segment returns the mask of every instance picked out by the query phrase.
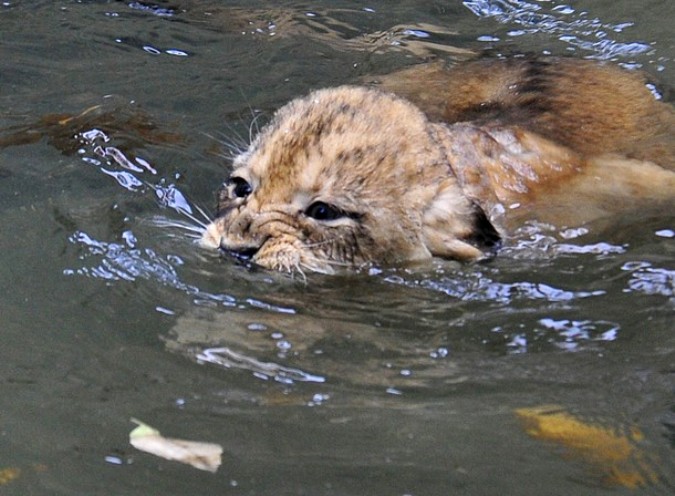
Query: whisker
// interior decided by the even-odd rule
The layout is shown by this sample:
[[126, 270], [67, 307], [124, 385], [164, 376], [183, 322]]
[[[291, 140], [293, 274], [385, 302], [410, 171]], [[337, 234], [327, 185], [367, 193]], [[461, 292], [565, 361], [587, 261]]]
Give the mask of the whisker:
[[180, 235], [173, 233], [165, 233], [166, 237], [173, 238], [185, 239], [185, 238], [195, 241], [193, 242], [197, 242], [201, 239], [201, 235], [197, 235], [190, 233], [181, 233], [181, 235]]
[[[295, 279], [295, 274], [298, 273], [302, 278], [303, 283], [307, 284], [307, 277], [305, 273], [302, 269], [300, 265], [299, 264], [295, 266], [295, 271], [291, 271], [291, 277]], [[308, 269], [312, 270], [311, 267], [307, 266]]]
[[[190, 212], [181, 206], [177, 206], [168, 204], [165, 204], [165, 206], [183, 215], [192, 221], [196, 224], [200, 226], [205, 230], [208, 226], [211, 221], [209, 220], [208, 216], [203, 213], [200, 207], [193, 204], [194, 208], [198, 210], [200, 214], [206, 216], [207, 222], [200, 220], [196, 217]], [[155, 191], [159, 191], [159, 187], [155, 185], [150, 183], [145, 183]], [[186, 203], [188, 198], [185, 198]], [[189, 209], [190, 207], [188, 204], [187, 206]]]
[[[349, 268], [353, 266], [353, 262], [345, 262], [328, 258], [319, 260], [323, 263], [331, 266], [343, 268]], [[313, 243], [306, 244], [305, 246], [309, 248], [321, 247], [322, 246], [335, 244], [336, 240], [335, 238], [333, 239], [329, 239]]]
[[[332, 239], [328, 239], [312, 243], [305, 244], [306, 247], [311, 248], [327, 246], [335, 245], [338, 241], [336, 237]], [[344, 262], [336, 261], [331, 259], [327, 259], [326, 261], [337, 265], [340, 264], [347, 267], [353, 265], [349, 262]]]
[[255, 126], [255, 134], [259, 134], [260, 133], [260, 129], [257, 123], [258, 119], [264, 114], [260, 111], [258, 114], [254, 116], [249, 125], [249, 143], [252, 143], [254, 139], [253, 133], [253, 129]]
[[[225, 120], [224, 124], [228, 132], [227, 138], [220, 138], [207, 133], [203, 133], [208, 137], [218, 142], [229, 150], [230, 156], [224, 157], [230, 160], [243, 153], [248, 149], [250, 145], [254, 140], [255, 135], [260, 134], [260, 128], [258, 121], [265, 113], [259, 110], [255, 110], [250, 104], [246, 96], [240, 88], [241, 96], [247, 107], [251, 117], [248, 126], [248, 142], [244, 137], [230, 121]], [[243, 121], [243, 118], [240, 114], [239, 121]]]
[[154, 225], [161, 228], [177, 228], [186, 231], [201, 235], [205, 230], [200, 226], [196, 226], [187, 222], [178, 220], [164, 218], [162, 217], [153, 217], [150, 222]]
[[193, 205], [195, 209], [199, 214], [203, 216], [207, 223], [211, 223], [213, 221], [213, 217], [208, 214], [205, 209], [204, 209], [198, 205], [194, 204], [196, 205]]
[[[239, 92], [249, 111], [253, 120], [254, 123], [257, 118], [256, 115], [256, 112], [251, 105], [248, 98], [247, 97], [244, 92], [242, 87], [239, 87]], [[251, 126], [249, 126], [249, 138], [251, 134]], [[256, 130], [259, 131], [259, 129]]]
[[190, 213], [183, 211], [181, 211], [182, 214], [200, 226], [205, 230], [208, 226], [208, 224], [200, 220], [196, 217]]
[[223, 155], [224, 159], [231, 160], [241, 154], [248, 148], [248, 144], [242, 139], [238, 142], [230, 138], [229, 139], [221, 138], [215, 136], [209, 133], [202, 133], [207, 137], [215, 141], [219, 144], [225, 147], [229, 152]]
[[236, 147], [239, 151], [240, 154], [247, 149], [249, 145], [249, 143], [236, 129], [232, 124], [226, 121], [225, 124], [228, 130], [234, 137], [228, 137], [229, 141], [230, 139], [231, 144], [236, 145]]

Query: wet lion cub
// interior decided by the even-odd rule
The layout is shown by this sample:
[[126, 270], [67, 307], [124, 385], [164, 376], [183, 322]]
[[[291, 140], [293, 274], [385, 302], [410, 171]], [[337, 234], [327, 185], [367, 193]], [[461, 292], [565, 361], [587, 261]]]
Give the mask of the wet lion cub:
[[526, 219], [536, 219], [562, 226], [576, 225], [611, 213], [618, 206], [640, 208], [640, 202], [670, 204], [675, 197], [675, 117], [672, 107], [656, 99], [640, 75], [590, 61], [520, 58], [491, 60], [483, 59], [448, 69], [438, 65], [418, 66], [383, 78], [378, 88], [347, 86], [316, 91], [281, 108], [244, 153], [235, 158], [233, 171], [218, 195], [218, 215], [203, 234], [202, 243], [267, 268], [292, 272], [313, 271], [329, 273], [370, 263], [389, 264], [423, 260], [435, 256], [465, 260], [477, 259], [494, 252], [508, 232]]

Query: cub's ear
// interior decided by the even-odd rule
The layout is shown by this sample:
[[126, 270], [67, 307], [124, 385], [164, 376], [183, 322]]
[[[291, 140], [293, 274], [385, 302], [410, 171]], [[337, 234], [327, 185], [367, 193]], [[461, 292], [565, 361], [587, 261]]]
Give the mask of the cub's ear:
[[466, 197], [453, 178], [449, 178], [441, 184], [435, 196], [424, 213], [422, 231], [425, 244], [430, 253], [435, 256], [460, 260], [474, 260], [486, 257], [498, 248], [501, 238], [498, 232], [489, 220], [480, 206]]

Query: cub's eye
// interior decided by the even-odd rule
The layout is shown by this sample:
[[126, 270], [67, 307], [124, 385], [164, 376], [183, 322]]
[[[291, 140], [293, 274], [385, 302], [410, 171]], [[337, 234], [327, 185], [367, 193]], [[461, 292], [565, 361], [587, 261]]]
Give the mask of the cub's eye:
[[304, 211], [306, 215], [316, 220], [325, 221], [334, 220], [345, 216], [346, 214], [341, 210], [335, 207], [320, 201], [312, 204]]
[[244, 198], [251, 194], [252, 188], [248, 182], [242, 178], [234, 176], [228, 179], [227, 186], [234, 186], [232, 191], [237, 198]]

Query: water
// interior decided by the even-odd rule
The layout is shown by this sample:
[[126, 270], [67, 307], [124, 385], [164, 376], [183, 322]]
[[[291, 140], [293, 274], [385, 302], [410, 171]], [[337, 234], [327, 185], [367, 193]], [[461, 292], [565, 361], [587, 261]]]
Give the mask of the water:
[[[460, 59], [467, 50], [530, 51], [614, 60], [657, 76], [664, 99], [675, 78], [672, 6], [667, 2], [586, 1], [573, 3], [495, 0], [468, 2], [332, 2], [314, 5], [219, 2], [164, 3], [85, 1], [3, 2], [0, 8], [0, 254], [0, 493], [5, 494], [397, 494], [605, 494], [609, 488], [618, 493], [670, 494], [675, 483], [674, 316], [675, 304], [675, 216], [668, 212], [646, 217], [629, 214], [610, 225], [560, 231], [528, 224], [502, 257], [490, 263], [466, 266], [441, 260], [415, 270], [391, 269], [349, 276], [293, 278], [241, 266], [196, 248], [194, 227], [210, 212], [216, 187], [224, 178], [231, 143], [236, 147], [282, 103], [315, 87], [351, 82], [413, 63], [432, 55]], [[134, 416], [172, 436], [223, 444], [223, 465], [215, 475], [139, 452], [127, 443]], [[620, 458], [620, 443], [628, 443], [630, 456]], [[564, 435], [557, 437], [544, 421], [551, 421]]]

